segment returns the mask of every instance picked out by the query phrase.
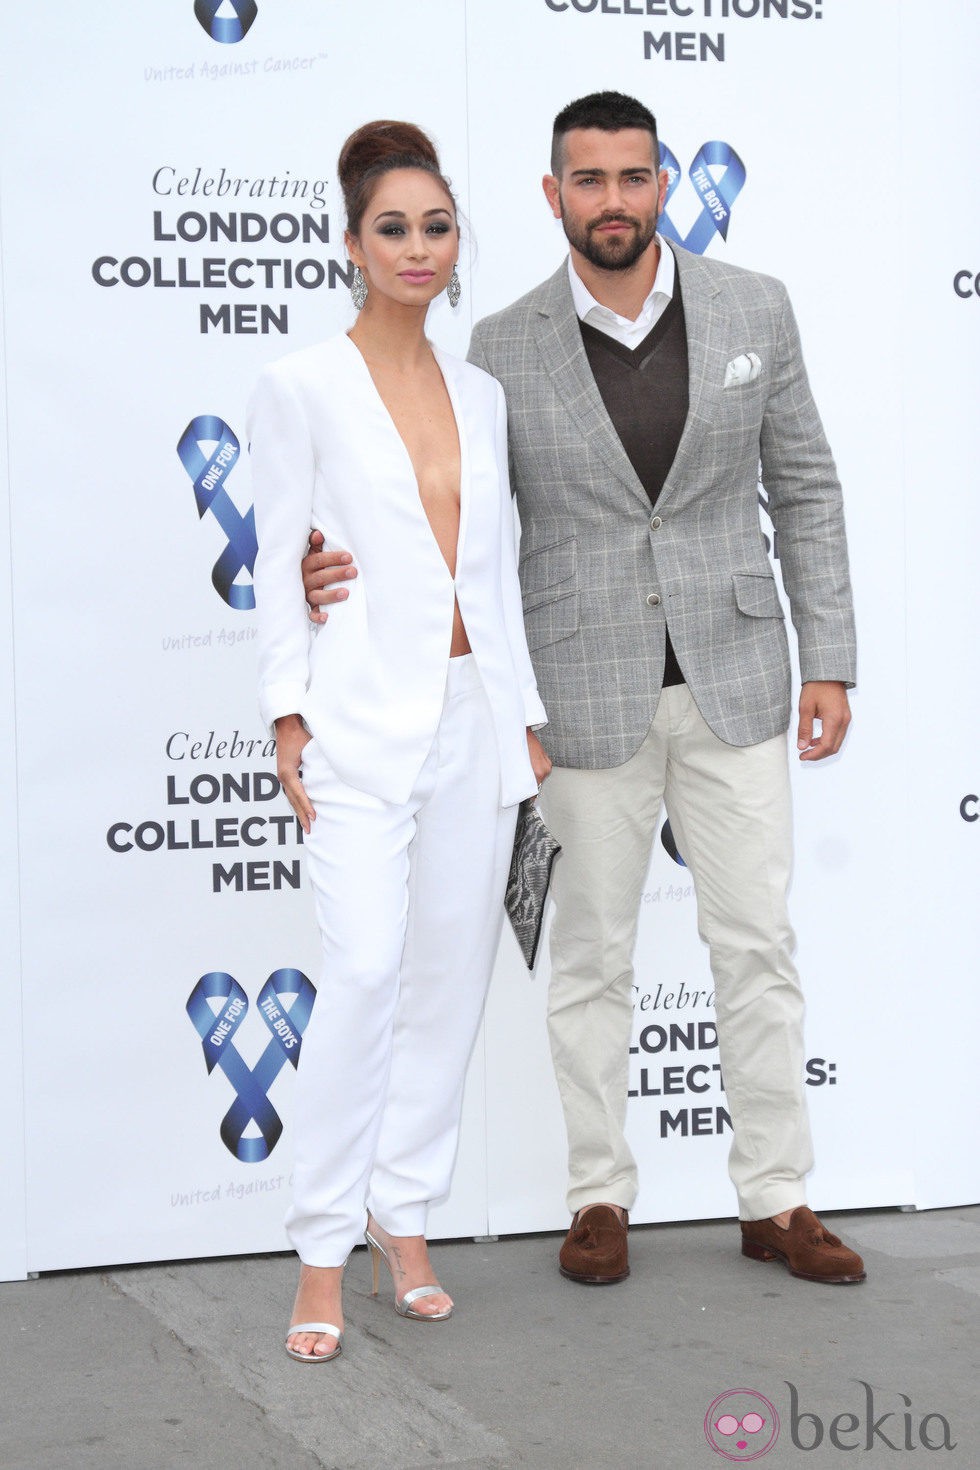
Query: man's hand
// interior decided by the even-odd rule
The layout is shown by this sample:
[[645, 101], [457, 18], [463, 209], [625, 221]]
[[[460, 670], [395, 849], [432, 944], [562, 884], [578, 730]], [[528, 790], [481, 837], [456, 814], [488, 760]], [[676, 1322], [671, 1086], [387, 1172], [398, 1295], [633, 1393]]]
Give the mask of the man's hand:
[[323, 538], [321, 532], [313, 530], [309, 539], [309, 549], [301, 564], [306, 600], [310, 607], [309, 617], [312, 622], [319, 624], [325, 623], [329, 615], [325, 605], [341, 602], [349, 596], [348, 588], [343, 584], [358, 575], [351, 553], [344, 551], [322, 552]]
[[[844, 740], [851, 717], [845, 684], [838, 681], [809, 681], [802, 686], [799, 708], [800, 714], [797, 746], [801, 761], [813, 761], [822, 759], [839, 751]], [[819, 722], [820, 732], [814, 737], [814, 722]]]

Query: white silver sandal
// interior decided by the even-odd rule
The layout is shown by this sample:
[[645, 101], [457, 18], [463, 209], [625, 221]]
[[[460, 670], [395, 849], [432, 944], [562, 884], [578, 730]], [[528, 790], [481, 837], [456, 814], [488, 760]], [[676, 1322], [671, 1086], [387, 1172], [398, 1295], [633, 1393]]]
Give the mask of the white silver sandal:
[[[454, 1308], [452, 1304], [447, 1308], [435, 1313], [425, 1313], [413, 1310], [412, 1303], [424, 1297], [439, 1294], [446, 1294], [441, 1286], [434, 1284], [420, 1286], [407, 1292], [400, 1298], [395, 1294], [395, 1311], [401, 1316], [412, 1320], [428, 1322], [437, 1322], [446, 1320], [452, 1315]], [[386, 1249], [366, 1229], [365, 1239], [370, 1251], [372, 1267], [372, 1294], [377, 1296], [379, 1291], [379, 1277], [380, 1261], [382, 1257], [391, 1271], [391, 1265]]]
[[[307, 1363], [324, 1363], [332, 1361], [340, 1355], [343, 1343], [343, 1333], [333, 1324], [326, 1322], [308, 1322], [293, 1325], [289, 1328], [285, 1346], [286, 1353], [296, 1361]], [[334, 1350], [325, 1354], [304, 1354], [288, 1346], [289, 1338], [296, 1334], [309, 1332], [333, 1336], [338, 1340]]]

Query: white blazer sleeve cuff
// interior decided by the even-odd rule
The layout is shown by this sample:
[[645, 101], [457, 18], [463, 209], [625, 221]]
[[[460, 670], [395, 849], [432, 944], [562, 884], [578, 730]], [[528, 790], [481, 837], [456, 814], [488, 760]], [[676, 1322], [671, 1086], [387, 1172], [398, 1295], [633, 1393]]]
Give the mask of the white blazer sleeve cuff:
[[306, 699], [307, 691], [306, 686], [300, 682], [288, 681], [268, 684], [262, 687], [259, 692], [259, 706], [262, 719], [273, 735], [275, 720], [282, 716], [299, 713]]
[[530, 690], [526, 690], [524, 694], [525, 725], [534, 729], [542, 728], [548, 721], [547, 713], [536, 688]]

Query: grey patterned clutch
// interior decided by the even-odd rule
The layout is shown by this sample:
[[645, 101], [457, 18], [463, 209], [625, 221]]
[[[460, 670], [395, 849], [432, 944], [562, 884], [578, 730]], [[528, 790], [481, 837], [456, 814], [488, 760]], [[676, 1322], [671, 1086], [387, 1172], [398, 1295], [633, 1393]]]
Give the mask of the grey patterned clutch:
[[529, 969], [533, 968], [539, 942], [553, 863], [561, 848], [544, 823], [534, 799], [528, 799], [520, 804], [511, 865], [505, 896], [505, 908]]

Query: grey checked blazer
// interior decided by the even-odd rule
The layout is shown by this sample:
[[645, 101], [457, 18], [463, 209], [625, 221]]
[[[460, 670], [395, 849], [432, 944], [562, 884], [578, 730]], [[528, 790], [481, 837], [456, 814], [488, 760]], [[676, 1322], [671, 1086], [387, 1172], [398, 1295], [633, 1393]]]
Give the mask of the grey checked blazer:
[[[795, 319], [784, 286], [774, 279], [673, 247], [681, 284], [689, 353], [689, 411], [682, 438], [654, 513], [604, 408], [584, 350], [564, 263], [550, 280], [474, 328], [469, 358], [502, 382], [508, 403], [511, 468], [522, 526], [521, 578], [528, 643], [550, 724], [542, 734], [551, 756], [562, 766], [600, 768], [622, 764], [637, 751], [657, 710], [667, 627], [696, 705], [713, 731], [731, 745], [751, 745], [786, 731], [790, 716], [790, 667], [785, 622], [760, 525], [757, 486], [760, 461], [797, 637], [802, 679], [854, 681], [855, 639], [840, 486], [806, 376]], [[762, 362], [755, 380], [724, 387], [728, 363], [753, 352]]]

